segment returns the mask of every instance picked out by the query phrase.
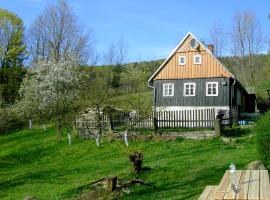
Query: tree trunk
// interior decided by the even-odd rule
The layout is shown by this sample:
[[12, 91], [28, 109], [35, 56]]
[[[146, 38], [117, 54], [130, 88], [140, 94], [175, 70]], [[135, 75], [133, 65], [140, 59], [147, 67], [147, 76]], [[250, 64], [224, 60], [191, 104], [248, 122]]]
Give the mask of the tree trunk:
[[117, 186], [117, 177], [109, 177], [105, 179], [106, 183], [106, 184], [105, 188], [106, 186], [106, 191], [110, 193], [116, 190]]
[[128, 131], [129, 130], [125, 130], [124, 135], [124, 139], [126, 146], [129, 146], [128, 139], [128, 135], [127, 137]]
[[44, 123], [43, 125], [43, 129], [45, 132], [46, 128], [46, 125]]
[[99, 135], [95, 138], [96, 140], [96, 145], [99, 146], [100, 144], [100, 135]]
[[71, 136], [69, 132], [68, 133], [68, 140], [70, 146], [71, 144]]
[[61, 131], [62, 129], [60, 124], [57, 128], [57, 133], [56, 137], [57, 141], [60, 141], [61, 139]]
[[29, 119], [29, 129], [32, 129], [32, 119]]

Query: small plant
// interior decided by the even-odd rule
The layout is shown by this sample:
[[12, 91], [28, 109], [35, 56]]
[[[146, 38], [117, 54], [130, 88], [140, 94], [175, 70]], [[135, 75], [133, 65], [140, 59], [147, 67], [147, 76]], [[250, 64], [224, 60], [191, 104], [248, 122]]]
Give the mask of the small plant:
[[133, 165], [133, 169], [135, 173], [140, 173], [142, 170], [143, 156], [144, 158], [143, 153], [144, 152], [139, 151], [135, 151], [129, 154], [129, 158]]

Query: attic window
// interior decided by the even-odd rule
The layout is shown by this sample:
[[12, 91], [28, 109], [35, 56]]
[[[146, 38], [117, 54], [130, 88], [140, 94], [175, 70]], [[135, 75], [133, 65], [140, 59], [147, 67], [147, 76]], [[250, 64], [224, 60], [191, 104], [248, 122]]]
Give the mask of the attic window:
[[186, 63], [186, 56], [179, 56], [178, 61], [178, 65], [185, 65]]
[[201, 64], [201, 58], [202, 60], [201, 56], [202, 55], [194, 55], [194, 64]]

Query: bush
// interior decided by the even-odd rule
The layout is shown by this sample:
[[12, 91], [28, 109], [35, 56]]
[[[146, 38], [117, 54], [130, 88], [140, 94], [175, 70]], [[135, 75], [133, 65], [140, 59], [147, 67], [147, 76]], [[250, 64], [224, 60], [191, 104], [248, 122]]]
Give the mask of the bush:
[[256, 127], [255, 127], [253, 131], [255, 132], [257, 139], [257, 148], [262, 161], [267, 168], [270, 169], [270, 111], [268, 111], [258, 122]]
[[264, 113], [268, 111], [270, 107], [270, 99], [268, 98], [269, 99], [264, 99], [259, 97], [258, 99], [257, 97], [257, 107], [260, 112], [260, 113]]
[[10, 131], [22, 128], [25, 124], [19, 116], [18, 117], [16, 110], [15, 112], [13, 108], [7, 107], [9, 108], [0, 108], [0, 134], [6, 133]]

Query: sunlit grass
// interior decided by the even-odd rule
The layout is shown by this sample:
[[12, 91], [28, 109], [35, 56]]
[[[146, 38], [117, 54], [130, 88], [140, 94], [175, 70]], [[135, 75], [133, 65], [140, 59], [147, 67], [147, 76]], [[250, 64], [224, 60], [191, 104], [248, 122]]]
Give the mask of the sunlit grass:
[[[0, 155], [0, 199], [22, 199], [28, 195], [35, 196], [39, 199], [71, 199], [80, 194], [77, 189], [92, 182], [93, 181], [106, 176], [116, 175], [121, 178], [129, 179], [133, 176], [131, 170], [131, 165], [128, 159], [128, 150], [124, 145], [122, 141], [114, 141], [110, 142], [105, 139], [102, 142], [101, 146], [97, 148], [94, 140], [83, 140], [78, 138], [74, 138], [73, 143], [70, 147], [64, 134], [61, 141], [57, 142], [54, 128], [50, 128], [45, 132], [40, 129], [19, 131], [11, 134], [0, 136], [0, 142], [1, 146]], [[186, 140], [166, 141], [158, 141], [130, 142], [130, 148], [139, 148], [143, 150], [144, 154], [144, 166], [149, 166], [152, 170], [139, 176], [144, 180], [152, 183], [158, 188], [153, 188], [145, 186], [136, 186], [131, 193], [124, 196], [123, 199], [197, 199], [199, 195], [203, 190], [206, 185], [218, 183], [231, 161], [235, 162], [238, 168], [243, 168], [251, 161], [256, 159], [257, 157], [252, 137], [241, 140], [241, 143], [227, 144], [218, 139], [199, 141]]]

